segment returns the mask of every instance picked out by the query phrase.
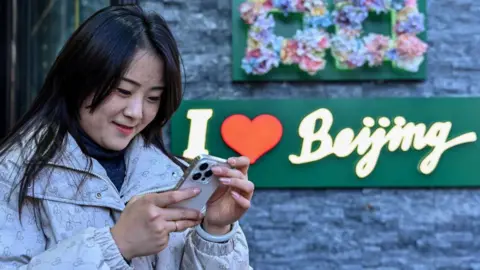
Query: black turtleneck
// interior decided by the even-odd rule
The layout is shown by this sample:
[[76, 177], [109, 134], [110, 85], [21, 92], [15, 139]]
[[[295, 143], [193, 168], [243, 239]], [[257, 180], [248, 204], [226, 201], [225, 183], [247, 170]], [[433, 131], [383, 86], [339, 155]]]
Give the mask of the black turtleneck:
[[126, 167], [124, 158], [125, 150], [119, 151], [108, 150], [102, 147], [95, 142], [81, 129], [80, 132], [82, 142], [85, 146], [89, 156], [95, 159], [103, 166], [106, 171], [108, 176], [113, 183], [116, 187], [119, 192], [124, 181], [126, 171]]

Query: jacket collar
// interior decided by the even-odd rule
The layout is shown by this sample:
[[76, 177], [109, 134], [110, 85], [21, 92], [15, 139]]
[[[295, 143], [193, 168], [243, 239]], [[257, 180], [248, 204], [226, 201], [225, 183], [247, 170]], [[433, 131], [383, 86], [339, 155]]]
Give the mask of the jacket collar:
[[85, 155], [73, 137], [69, 133], [65, 139], [65, 149], [56, 155], [49, 163], [51, 169], [41, 174], [49, 173], [48, 177], [42, 177], [35, 186], [35, 197], [66, 201], [78, 204], [97, 205], [122, 210], [127, 202], [135, 195], [164, 191], [173, 188], [183, 174], [182, 170], [157, 148], [153, 146], [147, 146], [143, 138], [139, 135], [131, 142], [125, 154], [126, 174], [120, 193], [109, 179], [105, 170], [98, 161]]

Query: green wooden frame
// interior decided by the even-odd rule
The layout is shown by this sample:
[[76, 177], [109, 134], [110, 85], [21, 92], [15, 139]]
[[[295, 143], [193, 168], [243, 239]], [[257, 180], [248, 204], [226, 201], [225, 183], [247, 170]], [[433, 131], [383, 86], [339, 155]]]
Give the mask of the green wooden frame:
[[[369, 187], [480, 187], [480, 144], [479, 140], [454, 146], [443, 153], [435, 169], [429, 175], [419, 171], [418, 167], [421, 161], [432, 152], [431, 148], [389, 151], [384, 148], [373, 171], [368, 176], [361, 178], [356, 173], [355, 168], [362, 156], [355, 152], [345, 157], [330, 155], [320, 160], [301, 164], [293, 164], [289, 159], [289, 155], [299, 155], [303, 141], [298, 132], [300, 123], [307, 115], [321, 108], [326, 108], [332, 112], [334, 120], [329, 133], [335, 138], [342, 129], [351, 127], [357, 135], [362, 127], [362, 118], [369, 116], [376, 120], [383, 116], [393, 120], [397, 116], [403, 116], [408, 122], [425, 124], [428, 129], [436, 122], [450, 121], [452, 124], [448, 140], [472, 132], [480, 135], [480, 124], [474, 117], [480, 114], [480, 98], [433, 98], [429, 99], [417, 98], [376, 98], [378, 99], [285, 100], [185, 100], [173, 118], [171, 128], [171, 142], [172, 152], [176, 155], [182, 156], [187, 146], [189, 136], [200, 137], [199, 130], [190, 131], [191, 123], [187, 116], [188, 111], [192, 109], [212, 109], [213, 115], [208, 121], [205, 145], [212, 155], [227, 157], [240, 155], [225, 143], [220, 132], [222, 124], [226, 118], [234, 114], [242, 114], [252, 119], [261, 114], [269, 114], [275, 116], [283, 124], [283, 134], [279, 143], [271, 150], [259, 159], [250, 167], [250, 177], [258, 187], [269, 188], [308, 188], [317, 187], [340, 188]], [[320, 128], [321, 121], [317, 121], [316, 129]], [[316, 143], [312, 149], [321, 145]]]
[[[337, 81], [390, 80], [408, 80], [417, 81], [426, 79], [427, 72], [428, 52], [425, 56], [425, 60], [421, 65], [418, 72], [409, 72], [394, 67], [391, 62], [385, 62], [383, 66], [373, 68], [366, 66], [352, 70], [345, 70], [338, 67], [328, 48], [326, 58], [327, 64], [325, 69], [312, 76], [301, 70], [295, 65], [283, 65], [283, 64], [264, 75], [248, 75], [241, 67], [241, 61], [244, 56], [247, 43], [247, 34], [249, 27], [240, 17], [239, 6], [246, 0], [232, 0], [232, 79], [234, 82], [251, 81]], [[391, 30], [392, 23], [395, 18], [395, 14], [377, 14], [370, 12], [368, 17], [364, 23], [364, 32], [367, 33], [373, 32], [390, 36], [396, 35]], [[286, 16], [279, 14], [274, 14], [277, 23], [276, 28], [276, 32], [292, 32], [292, 28], [299, 29], [301, 26], [301, 13], [293, 13]], [[418, 0], [418, 10], [425, 15], [425, 26], [427, 27], [428, 21], [426, 7], [426, 0]], [[427, 30], [416, 36], [425, 42], [427, 38]], [[331, 33], [335, 32], [335, 26], [330, 26], [327, 30]], [[333, 9], [333, 0], [328, 0], [330, 10]], [[288, 23], [294, 23], [294, 25], [288, 25]]]

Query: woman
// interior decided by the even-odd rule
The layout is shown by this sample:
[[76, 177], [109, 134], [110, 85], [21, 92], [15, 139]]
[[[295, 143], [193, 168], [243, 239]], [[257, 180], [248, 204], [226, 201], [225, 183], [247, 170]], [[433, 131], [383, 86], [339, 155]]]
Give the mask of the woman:
[[72, 35], [54, 63], [37, 98], [29, 110], [0, 145], [0, 257], [0, 269], [241, 269], [248, 269], [248, 249], [245, 237], [237, 222], [249, 207], [254, 187], [247, 178], [248, 158], [229, 158], [230, 165], [237, 169], [215, 168], [214, 173], [221, 177], [224, 184], [211, 201], [205, 216], [193, 210], [166, 208], [171, 204], [196, 196], [199, 190], [168, 191], [179, 179], [185, 165], [165, 150], [161, 130], [181, 103], [181, 74], [178, 48], [164, 19], [155, 14], [146, 14], [137, 6], [107, 7], [92, 16]]

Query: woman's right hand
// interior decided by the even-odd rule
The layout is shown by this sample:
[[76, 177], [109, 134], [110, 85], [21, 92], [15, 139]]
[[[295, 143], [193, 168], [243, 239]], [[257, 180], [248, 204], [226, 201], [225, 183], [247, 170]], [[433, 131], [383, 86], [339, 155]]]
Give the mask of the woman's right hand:
[[182, 231], [190, 227], [194, 227], [200, 223], [203, 217], [199, 211], [191, 209], [165, 208], [169, 205], [194, 197], [199, 193], [199, 189], [183, 189], [185, 190], [170, 191], [162, 193], [144, 195], [133, 199], [127, 204], [118, 221], [111, 229], [112, 236], [124, 258], [130, 260], [135, 257], [151, 255], [158, 253], [168, 246], [169, 235], [171, 232]]

